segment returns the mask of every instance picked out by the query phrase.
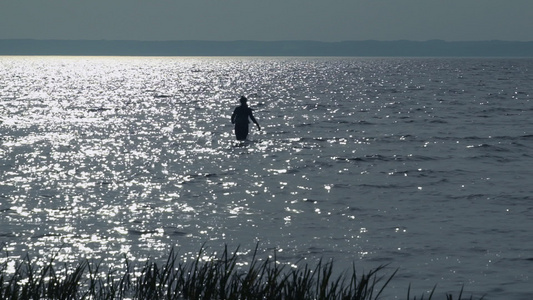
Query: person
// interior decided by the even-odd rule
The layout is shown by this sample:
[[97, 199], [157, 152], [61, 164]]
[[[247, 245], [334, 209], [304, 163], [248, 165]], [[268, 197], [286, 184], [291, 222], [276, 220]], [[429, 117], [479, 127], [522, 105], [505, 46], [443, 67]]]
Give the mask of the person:
[[237, 140], [241, 141], [246, 140], [249, 130], [248, 126], [250, 122], [248, 121], [250, 120], [257, 125], [258, 130], [262, 130], [259, 124], [253, 115], [253, 110], [247, 106], [247, 99], [245, 96], [241, 96], [240, 101], [241, 105], [235, 108], [233, 112], [231, 117], [231, 121], [235, 126], [235, 135]]

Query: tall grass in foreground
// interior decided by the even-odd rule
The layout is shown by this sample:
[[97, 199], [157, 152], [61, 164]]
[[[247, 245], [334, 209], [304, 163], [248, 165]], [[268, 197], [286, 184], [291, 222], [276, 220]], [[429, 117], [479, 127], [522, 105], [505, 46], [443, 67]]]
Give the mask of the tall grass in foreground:
[[[14, 270], [6, 261], [0, 268], [0, 299], [6, 300], [79, 299], [95, 300], [106, 299], [181, 299], [276, 299], [325, 299], [378, 299], [396, 273], [389, 276], [377, 276], [384, 266], [377, 268], [359, 276], [353, 266], [351, 271], [338, 276], [333, 276], [333, 266], [331, 262], [325, 263], [320, 260], [314, 268], [308, 265], [298, 268], [290, 268], [277, 262], [275, 257], [263, 260], [256, 258], [257, 248], [251, 261], [246, 268], [239, 267], [239, 259], [237, 250], [231, 253], [225, 248], [221, 255], [205, 259], [203, 247], [198, 254], [196, 260], [185, 263], [179, 262], [176, 254], [173, 250], [164, 264], [149, 262], [135, 271], [127, 260], [123, 271], [110, 270], [105, 272], [100, 271], [100, 265], [84, 261], [73, 267], [65, 266], [59, 271], [54, 268], [54, 258], [45, 265], [39, 267], [29, 258], [15, 263]], [[446, 294], [447, 300], [462, 299], [462, 290], [457, 298]], [[408, 290], [406, 298], [410, 299]]]

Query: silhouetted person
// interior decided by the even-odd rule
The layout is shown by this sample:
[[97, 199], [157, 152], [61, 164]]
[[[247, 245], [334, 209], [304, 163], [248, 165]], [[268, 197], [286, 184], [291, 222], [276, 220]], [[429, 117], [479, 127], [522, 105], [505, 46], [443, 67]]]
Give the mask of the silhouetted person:
[[249, 127], [250, 120], [257, 125], [258, 130], [261, 130], [261, 128], [254, 116], [253, 117], [252, 109], [248, 107], [247, 103], [247, 99], [245, 96], [241, 96], [240, 101], [241, 105], [235, 108], [231, 117], [232, 124], [235, 124], [235, 131], [236, 139], [240, 141], [246, 140], [249, 130], [248, 125]]

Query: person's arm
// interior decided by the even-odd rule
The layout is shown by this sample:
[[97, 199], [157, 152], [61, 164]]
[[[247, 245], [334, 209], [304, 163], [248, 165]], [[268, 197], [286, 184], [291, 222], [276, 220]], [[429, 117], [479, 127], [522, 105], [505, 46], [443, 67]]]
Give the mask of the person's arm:
[[257, 121], [253, 115], [251, 109], [250, 112], [249, 116], [253, 123], [255, 123], [259, 131], [260, 129], [261, 131], [261, 128]]

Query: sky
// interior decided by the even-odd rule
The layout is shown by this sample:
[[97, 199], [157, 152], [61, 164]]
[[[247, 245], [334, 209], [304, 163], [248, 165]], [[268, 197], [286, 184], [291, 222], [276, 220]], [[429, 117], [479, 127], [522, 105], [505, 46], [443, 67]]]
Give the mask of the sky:
[[385, 41], [404, 40], [423, 41], [437, 39], [448, 41], [480, 41], [493, 40], [516, 41], [533, 41], [533, 0], [0, 0], [0, 39], [120, 40], [164, 41], [177, 40], [195, 40], [228, 41], [243, 40], [264, 41], [307, 40], [331, 42], [353, 40], [374, 40]]

